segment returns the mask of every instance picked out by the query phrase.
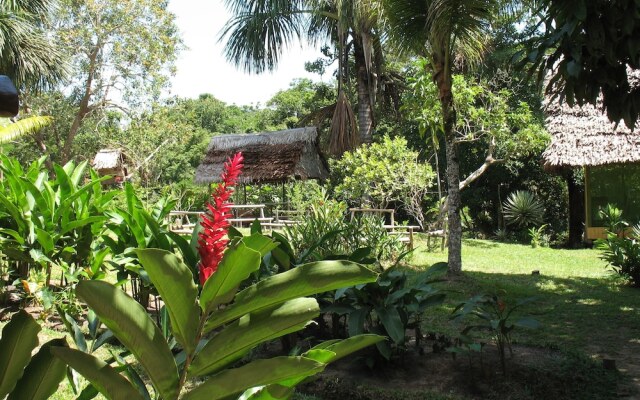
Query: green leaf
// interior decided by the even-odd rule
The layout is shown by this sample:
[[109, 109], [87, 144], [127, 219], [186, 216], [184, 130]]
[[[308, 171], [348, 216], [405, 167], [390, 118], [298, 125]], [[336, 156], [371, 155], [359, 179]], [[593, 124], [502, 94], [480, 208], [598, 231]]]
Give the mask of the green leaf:
[[262, 228], [259, 220], [256, 218], [252, 223], [250, 227], [250, 232], [252, 236], [256, 234], [262, 234]]
[[17, 243], [24, 246], [25, 240], [17, 231], [10, 229], [0, 229], [0, 234], [5, 234], [12, 237]]
[[17, 384], [15, 389], [9, 396], [7, 400], [46, 400], [57, 391], [59, 383], [63, 380], [66, 374], [66, 364], [51, 354], [50, 349], [53, 346], [67, 346], [65, 339], [53, 339], [42, 346], [38, 352], [33, 358], [25, 370], [24, 374]]
[[31, 359], [31, 352], [38, 344], [38, 333], [41, 329], [38, 323], [24, 310], [20, 310], [13, 316], [8, 324], [3, 328], [0, 340], [0, 375], [0, 399], [4, 397], [13, 390], [18, 380], [23, 374], [24, 369], [28, 364]]
[[[107, 398], [114, 399], [143, 400], [143, 398], [133, 385], [109, 365], [103, 361], [93, 356], [77, 350], [63, 347], [51, 347], [51, 353], [63, 361], [79, 373], [86, 379], [93, 384], [96, 389]], [[177, 392], [175, 396], [169, 398], [176, 398]]]
[[197, 287], [194, 282], [192, 271], [172, 253], [165, 250], [155, 249], [140, 249], [136, 251], [142, 265], [165, 303], [171, 323], [172, 332], [177, 341], [190, 353], [195, 349], [197, 332], [199, 320], [199, 309], [197, 303]]
[[258, 251], [262, 257], [263, 257], [272, 250], [278, 247], [278, 243], [273, 241], [272, 239], [259, 233], [255, 233], [250, 236], [244, 237], [242, 238], [242, 242], [248, 247], [253, 250]]
[[168, 236], [166, 232], [162, 232], [161, 228], [157, 220], [152, 217], [149, 213], [144, 210], [139, 210], [138, 212], [145, 220], [147, 226], [151, 232], [156, 242], [158, 247], [164, 249], [170, 249], [170, 244], [167, 237]]
[[107, 219], [103, 216], [93, 216], [77, 220], [71, 221], [63, 226], [61, 232], [61, 236], [76, 229], [84, 226], [89, 224], [100, 223]]
[[197, 251], [192, 248], [189, 242], [182, 236], [174, 232], [168, 232], [168, 234], [171, 239], [179, 249], [182, 255], [184, 261], [191, 270], [192, 267], [195, 271], [199, 258]]
[[53, 252], [54, 248], [54, 242], [52, 237], [51, 236], [48, 232], [38, 228], [35, 228], [35, 230], [38, 241], [42, 247], [45, 253], [50, 254]]
[[12, 201], [7, 198], [4, 194], [0, 193], [0, 203], [4, 211], [8, 212], [17, 226], [18, 231], [25, 232], [26, 226], [23, 216], [21, 212]]
[[238, 368], [226, 370], [210, 378], [201, 385], [183, 397], [183, 400], [210, 400], [223, 399], [241, 393], [248, 388], [276, 383], [281, 381], [298, 377], [307, 377], [322, 371], [326, 365], [303, 357], [276, 357], [265, 360], [257, 360]]
[[205, 283], [200, 296], [200, 305], [203, 310], [211, 310], [218, 305], [231, 301], [239, 284], [250, 276], [250, 274], [259, 269], [261, 258], [260, 253], [251, 249], [241, 242], [234, 248], [229, 248], [226, 252], [216, 271]]
[[285, 271], [291, 269], [291, 260], [288, 254], [279, 247], [277, 247], [272, 250], [271, 254], [273, 259], [277, 265]]
[[347, 318], [348, 326], [348, 330], [349, 336], [353, 336], [361, 334], [364, 332], [364, 325], [367, 317], [370, 311], [370, 308], [361, 308], [353, 311], [348, 314]]
[[82, 281], [77, 285], [76, 292], [78, 297], [87, 303], [89, 307], [93, 309], [105, 326], [107, 326], [126, 348], [131, 351], [146, 371], [161, 396], [170, 399], [177, 397], [178, 371], [174, 358], [160, 330], [154, 323], [141, 305], [121, 290], [110, 284], [102, 281]]
[[290, 270], [265, 279], [245, 289], [236, 295], [234, 303], [220, 312], [215, 313], [205, 326], [205, 330], [208, 331], [251, 312], [271, 307], [291, 299], [325, 292], [343, 287], [372, 282], [377, 279], [377, 274], [361, 265], [346, 261], [335, 260], [311, 263], [299, 266]]
[[212, 338], [198, 354], [193, 363], [189, 372], [194, 375], [200, 376], [216, 372], [240, 358], [261, 343], [265, 342], [302, 329], [314, 318], [319, 315], [319, 307], [317, 301], [311, 298], [297, 298], [289, 301], [275, 308], [245, 315]]
[[66, 313], [60, 306], [56, 306], [56, 309], [60, 317], [68, 332], [72, 337], [75, 344], [81, 351], [85, 352], [89, 351], [87, 345], [84, 335], [82, 331], [73, 317]]
[[[325, 362], [334, 362], [340, 359], [364, 348], [385, 340], [387, 339], [383, 336], [371, 334], [364, 334], [350, 337], [350, 338], [330, 343], [327, 345], [321, 344], [314, 347], [310, 350], [324, 349], [333, 352], [335, 355]], [[307, 354], [303, 352], [302, 356], [307, 356]]]
[[398, 312], [397, 308], [393, 307], [384, 308], [380, 307], [375, 309], [375, 310], [383, 325], [390, 337], [395, 343], [399, 344], [404, 343], [405, 339], [405, 327]]

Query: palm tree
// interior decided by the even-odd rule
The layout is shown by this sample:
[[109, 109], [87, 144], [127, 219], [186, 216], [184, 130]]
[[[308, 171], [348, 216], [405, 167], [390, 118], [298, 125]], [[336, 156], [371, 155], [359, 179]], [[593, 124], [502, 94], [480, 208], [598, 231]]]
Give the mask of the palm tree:
[[61, 51], [47, 38], [42, 26], [52, 6], [52, 0], [14, 0], [10, 1], [0, 1], [0, 73], [7, 75], [14, 81], [17, 87], [39, 89], [51, 86], [63, 78], [67, 72], [67, 64]]
[[498, 6], [498, 0], [383, 0], [384, 11], [389, 23], [390, 33], [402, 48], [415, 52], [426, 57], [435, 83], [438, 89], [438, 94], [442, 109], [442, 128], [444, 133], [446, 149], [448, 194], [447, 206], [448, 212], [449, 245], [448, 262], [450, 274], [460, 274], [462, 270], [461, 253], [461, 245], [462, 231], [459, 211], [461, 206], [460, 193], [459, 158], [455, 127], [457, 115], [452, 90], [452, 78], [456, 56], [461, 55], [469, 60], [479, 59], [483, 51], [490, 20]]
[[[352, 53], [354, 58], [356, 87], [358, 100], [358, 124], [359, 140], [363, 142], [372, 142], [373, 112], [375, 103], [376, 73], [374, 69], [380, 67], [382, 59], [380, 41], [377, 31], [378, 19], [377, 6], [378, 2], [373, 0], [296, 0], [292, 1], [272, 0], [226, 0], [233, 16], [223, 29], [221, 39], [226, 38], [225, 52], [228, 60], [247, 71], [258, 73], [273, 69], [278, 65], [283, 50], [298, 40], [305, 40], [314, 45], [323, 40], [330, 40], [337, 49], [338, 66], [338, 97], [331, 130], [347, 135], [350, 130], [348, 121], [352, 119], [347, 98], [343, 91], [349, 75], [348, 57]], [[340, 137], [335, 141], [342, 141], [353, 145], [357, 139]]]

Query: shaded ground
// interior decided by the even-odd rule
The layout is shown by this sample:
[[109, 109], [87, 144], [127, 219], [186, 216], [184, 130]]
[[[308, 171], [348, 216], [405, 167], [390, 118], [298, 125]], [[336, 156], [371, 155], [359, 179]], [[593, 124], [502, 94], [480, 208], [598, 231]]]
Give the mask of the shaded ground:
[[515, 346], [515, 357], [509, 360], [507, 377], [500, 370], [497, 349], [490, 347], [486, 349], [481, 363], [479, 356], [454, 358], [448, 353], [418, 355], [415, 351], [408, 353], [403, 360], [381, 367], [370, 369], [353, 360], [339, 363], [331, 367], [317, 380], [300, 388], [301, 392], [325, 400], [352, 399], [366, 400], [435, 399], [582, 399], [598, 399], [631, 398], [632, 391], [615, 371], [607, 371], [598, 363], [587, 358], [574, 355], [563, 355], [560, 351], [521, 346]]

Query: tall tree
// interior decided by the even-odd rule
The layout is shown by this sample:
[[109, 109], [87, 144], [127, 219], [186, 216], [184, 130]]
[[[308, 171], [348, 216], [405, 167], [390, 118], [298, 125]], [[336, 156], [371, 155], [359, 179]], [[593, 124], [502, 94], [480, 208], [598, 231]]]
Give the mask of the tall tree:
[[401, 47], [425, 56], [429, 60], [427, 64], [438, 90], [438, 98], [441, 104], [442, 122], [446, 148], [448, 195], [447, 199], [448, 213], [449, 246], [448, 261], [450, 275], [460, 274], [462, 270], [461, 252], [462, 232], [460, 213], [461, 206], [458, 140], [456, 133], [457, 114], [452, 91], [453, 73], [457, 54], [467, 59], [479, 59], [484, 49], [485, 35], [489, 28], [489, 21], [497, 5], [495, 0], [383, 0], [385, 14], [389, 21], [390, 31]]
[[67, 63], [62, 51], [47, 36], [42, 26], [46, 23], [47, 17], [52, 10], [52, 0], [24, 0], [22, 1], [0, 1], [0, 73], [11, 77], [15, 84], [22, 89], [40, 89], [53, 85], [62, 79], [67, 73]]
[[[349, 55], [353, 56], [355, 79], [358, 102], [358, 128], [360, 142], [371, 142], [374, 122], [375, 91], [377, 86], [377, 75], [375, 68], [382, 68], [381, 40], [378, 33], [379, 15], [376, 1], [368, 0], [300, 0], [292, 1], [270, 0], [247, 1], [241, 0], [226, 0], [233, 15], [223, 30], [222, 39], [227, 38], [226, 47], [226, 56], [232, 62], [250, 72], [260, 73], [266, 70], [273, 70], [278, 64], [283, 50], [299, 40], [314, 44], [327, 39], [333, 43], [339, 63], [338, 70], [338, 99], [334, 116], [334, 133], [339, 132], [345, 135], [351, 131], [346, 117], [352, 115], [345, 109], [348, 105], [344, 85], [350, 75]], [[336, 119], [336, 115], [346, 116], [341, 120]], [[348, 140], [352, 145], [354, 140]]]
[[145, 0], [63, 0], [56, 19], [56, 35], [59, 42], [63, 44], [72, 61], [74, 77], [68, 85], [77, 108], [70, 127], [63, 140], [59, 161], [63, 163], [72, 158], [73, 142], [88, 115], [99, 115], [110, 109], [118, 108], [127, 112], [129, 107], [147, 104], [158, 97], [162, 88], [168, 84], [168, 77], [174, 70], [174, 62], [181, 45], [173, 14], [167, 10], [167, 1]]

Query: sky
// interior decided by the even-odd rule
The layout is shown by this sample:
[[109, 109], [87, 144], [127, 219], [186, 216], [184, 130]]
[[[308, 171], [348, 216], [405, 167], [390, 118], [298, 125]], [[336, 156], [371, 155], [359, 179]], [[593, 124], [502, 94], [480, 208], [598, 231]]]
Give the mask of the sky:
[[304, 62], [315, 60], [321, 55], [319, 51], [299, 44], [285, 53], [277, 70], [273, 73], [266, 72], [259, 75], [245, 73], [226, 61], [223, 54], [223, 44], [217, 42], [221, 29], [229, 18], [229, 14], [225, 8], [223, 0], [169, 0], [169, 10], [177, 16], [176, 22], [187, 49], [180, 54], [176, 64], [177, 70], [176, 76], [172, 78], [171, 94], [181, 97], [194, 98], [203, 93], [209, 93], [228, 104], [249, 105], [265, 104], [278, 90], [286, 89], [294, 78], [306, 77], [315, 80], [321, 80], [317, 74], [309, 74], [304, 69]]

